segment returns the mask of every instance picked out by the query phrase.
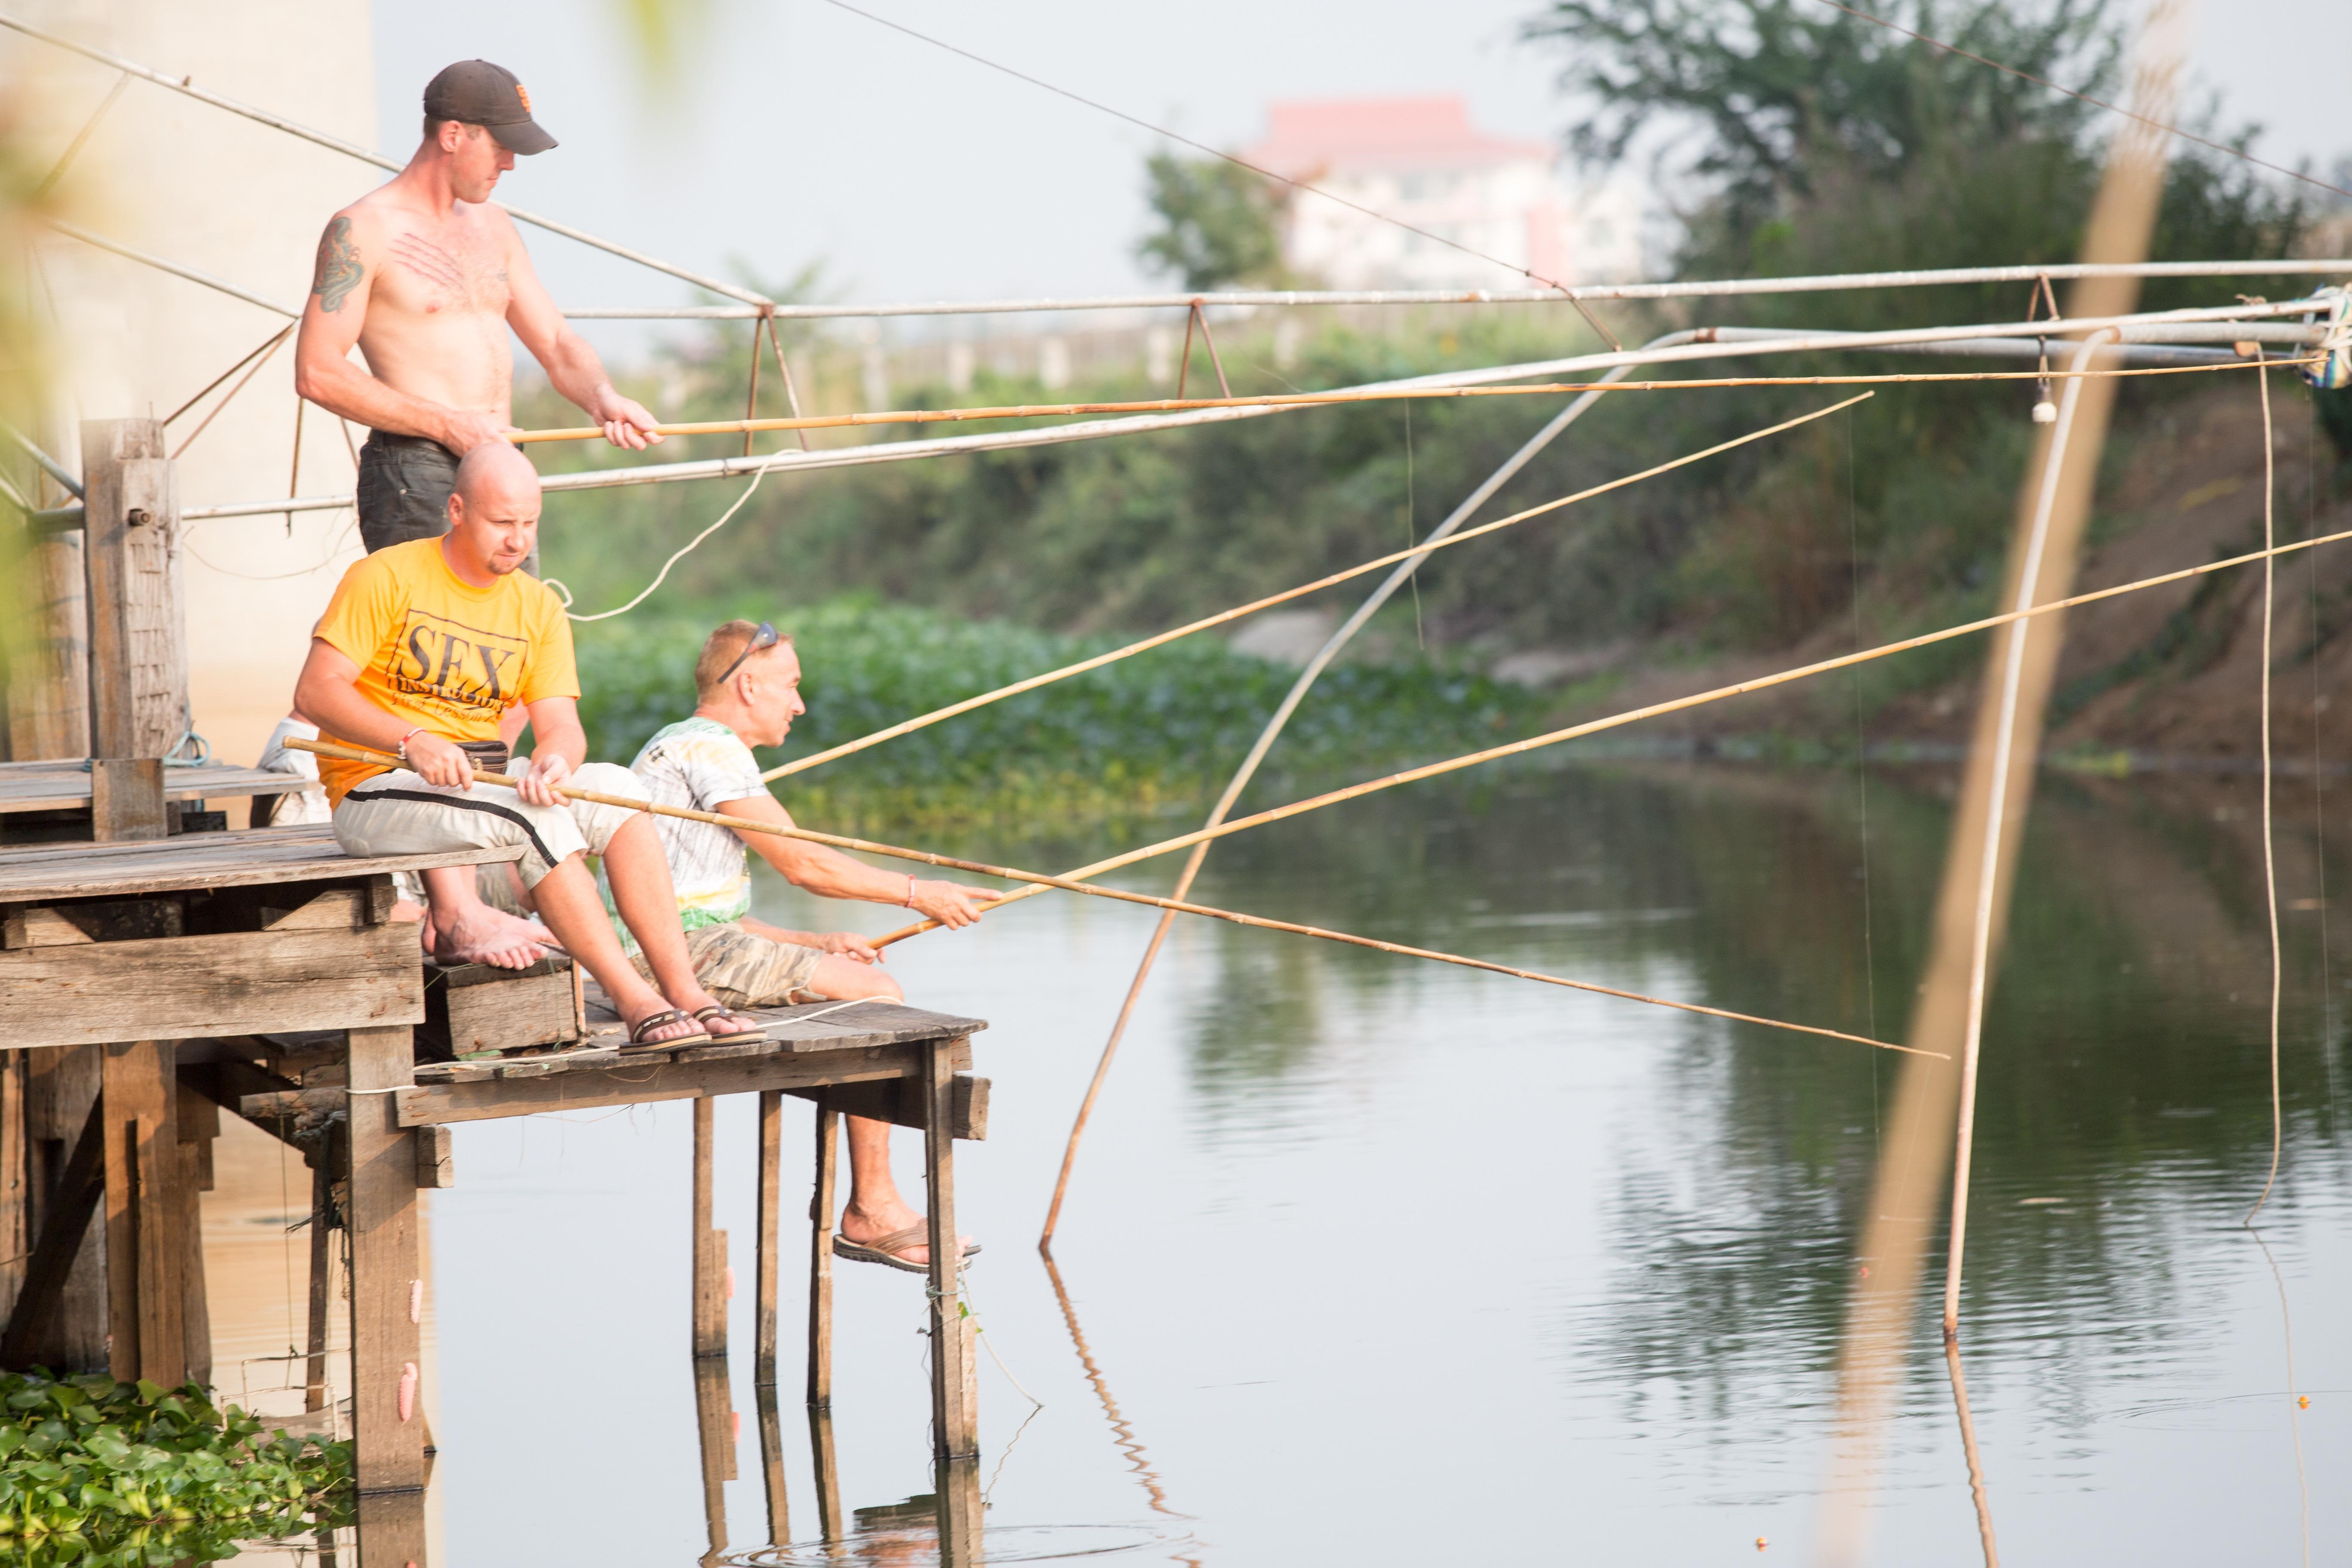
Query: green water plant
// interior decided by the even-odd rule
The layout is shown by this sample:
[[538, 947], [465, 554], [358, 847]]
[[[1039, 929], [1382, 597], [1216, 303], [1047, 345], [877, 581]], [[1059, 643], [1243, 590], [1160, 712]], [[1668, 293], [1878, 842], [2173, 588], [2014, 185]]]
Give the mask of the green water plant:
[[26, 1568], [145, 1568], [233, 1557], [239, 1541], [345, 1523], [352, 1480], [352, 1445], [268, 1430], [261, 1421], [234, 1405], [215, 1405], [207, 1390], [194, 1382], [169, 1391], [145, 1380], [125, 1384], [103, 1374], [60, 1378], [37, 1373], [0, 1374], [0, 1555]]
[[[981, 709], [782, 782], [781, 797], [810, 826], [837, 827], [1078, 809], [1190, 807], [1226, 779], [1296, 676], [1290, 667], [1242, 654], [1202, 635]], [[826, 748], [895, 722], [1118, 646], [1125, 637], [1066, 636], [857, 598], [782, 611], [751, 606], [796, 634], [810, 710], [770, 763]], [[1427, 760], [1523, 733], [1544, 708], [1535, 694], [1432, 659], [1341, 664], [1326, 672], [1269, 764], [1277, 775], [1324, 777], [1393, 762]], [[692, 710], [691, 668], [704, 634], [724, 616], [716, 610], [688, 622], [632, 620], [582, 628], [578, 648], [592, 755], [626, 762], [652, 731]]]

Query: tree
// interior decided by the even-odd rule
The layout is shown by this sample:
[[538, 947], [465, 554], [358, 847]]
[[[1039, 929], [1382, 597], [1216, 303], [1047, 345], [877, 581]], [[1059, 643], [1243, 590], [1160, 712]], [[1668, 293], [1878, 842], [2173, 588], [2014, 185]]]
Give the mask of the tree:
[[1238, 283], [1275, 281], [1282, 272], [1278, 225], [1282, 202], [1264, 178], [1220, 158], [1186, 159], [1165, 150], [1152, 153], [1146, 163], [1150, 205], [1160, 222], [1159, 228], [1136, 245], [1137, 257], [1153, 270], [1178, 275], [1188, 290], [1203, 291]]

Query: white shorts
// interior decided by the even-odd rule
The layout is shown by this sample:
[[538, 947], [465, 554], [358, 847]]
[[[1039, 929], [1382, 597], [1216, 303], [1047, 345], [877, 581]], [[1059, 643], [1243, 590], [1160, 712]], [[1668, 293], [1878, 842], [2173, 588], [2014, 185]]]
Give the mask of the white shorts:
[[[622, 807], [572, 800], [553, 807], [530, 804], [509, 788], [480, 784], [463, 790], [432, 785], [412, 771], [400, 770], [371, 777], [351, 789], [331, 818], [338, 841], [346, 853], [356, 857], [435, 853], [463, 848], [521, 846], [524, 852], [516, 867], [526, 888], [535, 887], [555, 866], [574, 854], [604, 855], [614, 835], [639, 813]], [[610, 763], [584, 763], [569, 779], [583, 789], [635, 799], [646, 799], [646, 791], [631, 769]]]

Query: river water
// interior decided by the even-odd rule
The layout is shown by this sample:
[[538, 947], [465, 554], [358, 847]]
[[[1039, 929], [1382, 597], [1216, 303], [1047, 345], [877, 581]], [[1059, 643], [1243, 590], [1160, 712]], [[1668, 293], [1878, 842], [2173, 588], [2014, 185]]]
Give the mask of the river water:
[[[980, 1382], [989, 1532], [999, 1559], [1129, 1548], [1135, 1560], [1232, 1564], [1809, 1559], [1828, 1471], [1840, 1325], [1900, 1058], [1871, 1049], [1223, 924], [1180, 922], [1088, 1135], [1055, 1250], [1067, 1308], [1034, 1247], [1070, 1116], [1156, 912], [1052, 894], [981, 925], [894, 948], [891, 965], [916, 1003], [992, 1020], [974, 1046], [995, 1090], [988, 1141], [958, 1148], [960, 1216], [985, 1247], [969, 1277], [986, 1348]], [[2352, 1145], [2342, 1025], [2352, 993], [2352, 898], [2329, 916], [2308, 777], [2279, 784], [2285, 1150], [2259, 1236], [2241, 1226], [2269, 1163], [2268, 976], [2256, 787], [2244, 777], [2044, 778], [2027, 840], [2010, 951], [1988, 1014], [1962, 1336], [1990, 1518], [2009, 1562], [2342, 1563], [2352, 1542], [2352, 1358], [2338, 1314], [2352, 1289]], [[1536, 773], [1382, 795], [1229, 841], [1213, 853], [1195, 899], [1672, 997], [1900, 1039], [1940, 871], [1951, 779], [1939, 772], [1662, 765]], [[688, 1339], [688, 1117], [679, 1104], [457, 1128], [458, 1187], [431, 1195], [438, 1561], [456, 1565], [688, 1563], [709, 1550]], [[918, 1276], [840, 1265], [835, 1406], [845, 1502], [877, 1510], [930, 1491], [922, 1285]], [[1934, 1317], [1939, 1237], [1873, 1506], [1873, 1561], [1964, 1564], [1984, 1560]], [[727, 1552], [754, 1562], [766, 1540], [751, 1374], [752, 1106], [719, 1102], [719, 1224], [731, 1234], [737, 1479], [725, 1486]], [[798, 1360], [806, 1110], [787, 1100], [784, 1422], [793, 1537], [818, 1535]], [[1050, 838], [972, 831], [941, 848], [1045, 868], [1086, 861], [1116, 838], [1080, 823]], [[818, 904], [770, 878], [761, 912], [784, 924], [883, 929], [887, 911]], [[873, 1514], [849, 1561], [917, 1561], [921, 1545]], [[899, 1135], [899, 1180], [919, 1204], [914, 1135]]]

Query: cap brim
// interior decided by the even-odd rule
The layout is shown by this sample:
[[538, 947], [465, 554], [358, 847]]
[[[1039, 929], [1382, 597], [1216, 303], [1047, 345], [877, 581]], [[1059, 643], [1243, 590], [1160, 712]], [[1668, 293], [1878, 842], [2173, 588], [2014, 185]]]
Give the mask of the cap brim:
[[532, 155], [555, 148], [560, 143], [532, 120], [527, 119], [510, 123], [491, 125], [487, 128], [502, 147], [518, 155]]

